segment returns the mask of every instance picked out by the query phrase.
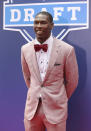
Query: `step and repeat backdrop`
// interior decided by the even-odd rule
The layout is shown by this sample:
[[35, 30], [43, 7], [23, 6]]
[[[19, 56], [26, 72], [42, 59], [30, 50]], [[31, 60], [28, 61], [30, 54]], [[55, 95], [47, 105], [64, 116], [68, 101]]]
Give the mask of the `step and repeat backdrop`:
[[67, 131], [91, 131], [91, 74], [91, 32], [90, 15], [91, 11], [90, 8], [91, 4], [89, 0], [33, 0], [0, 0], [0, 131], [24, 131], [24, 124], [23, 120], [24, 116], [24, 112], [27, 89], [23, 78], [21, 66], [21, 46], [34, 39], [35, 37], [33, 29], [33, 24], [34, 18], [37, 13], [41, 11], [47, 11], [52, 14], [55, 26], [53, 30], [53, 35], [57, 38], [66, 42], [74, 46], [76, 53], [79, 70], [79, 81], [78, 86], [75, 92], [69, 101], [68, 109], [69, 109], [68, 113], [67, 126]]

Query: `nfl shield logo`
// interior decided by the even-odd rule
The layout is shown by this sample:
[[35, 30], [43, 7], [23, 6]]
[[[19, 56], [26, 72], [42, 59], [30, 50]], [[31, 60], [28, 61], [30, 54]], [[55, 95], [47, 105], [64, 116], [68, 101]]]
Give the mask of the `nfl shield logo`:
[[[26, 4], [25, 2], [19, 2], [19, 0], [8, 0], [4, 2], [4, 6], [3, 29], [7, 30], [18, 31], [19, 31], [28, 42], [34, 39], [35, 35], [34, 37], [33, 24], [34, 18], [37, 13], [41, 11], [47, 11], [52, 14], [54, 22], [54, 26], [55, 24], [53, 31], [54, 36], [61, 40], [67, 35], [69, 31], [75, 30], [88, 29], [89, 27], [89, 0], [77, 1], [70, 2], [66, 1], [58, 2], [60, 1], [53, 2], [49, 2], [38, 0], [34, 1], [34, 3], [31, 3], [30, 0], [26, 0]], [[56, 37], [55, 32], [55, 30], [57, 35]]]

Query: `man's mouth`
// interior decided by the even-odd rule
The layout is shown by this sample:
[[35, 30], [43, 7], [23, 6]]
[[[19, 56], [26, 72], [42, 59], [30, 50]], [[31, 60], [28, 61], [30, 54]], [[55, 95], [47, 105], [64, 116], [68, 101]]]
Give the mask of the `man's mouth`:
[[43, 31], [42, 30], [38, 30], [37, 29], [36, 34], [41, 35], [39, 34], [43, 34]]

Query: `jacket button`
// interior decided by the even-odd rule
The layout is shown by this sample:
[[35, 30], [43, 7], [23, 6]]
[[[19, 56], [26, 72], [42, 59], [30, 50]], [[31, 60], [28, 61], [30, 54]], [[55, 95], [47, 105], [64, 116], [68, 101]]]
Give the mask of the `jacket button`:
[[40, 86], [43, 87], [43, 84]]

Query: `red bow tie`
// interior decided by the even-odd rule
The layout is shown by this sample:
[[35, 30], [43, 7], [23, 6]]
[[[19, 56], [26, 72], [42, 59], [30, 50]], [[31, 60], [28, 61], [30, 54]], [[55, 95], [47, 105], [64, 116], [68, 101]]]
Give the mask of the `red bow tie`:
[[36, 52], [40, 50], [41, 49], [45, 52], [47, 52], [48, 46], [48, 44], [44, 44], [38, 45], [40, 44], [36, 44], [35, 43], [34, 48]]

